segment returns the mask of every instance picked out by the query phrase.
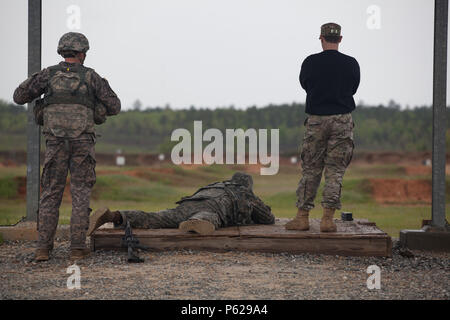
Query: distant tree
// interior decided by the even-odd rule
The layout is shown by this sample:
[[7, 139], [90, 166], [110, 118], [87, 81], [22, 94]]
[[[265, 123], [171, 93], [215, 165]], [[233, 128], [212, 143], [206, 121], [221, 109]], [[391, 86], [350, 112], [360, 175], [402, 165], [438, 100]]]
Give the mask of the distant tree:
[[138, 111], [140, 111], [142, 107], [142, 103], [138, 98], [133, 104], [133, 110]]
[[386, 107], [393, 109], [400, 110], [401, 106], [395, 102], [395, 101], [391, 99], [388, 103], [388, 106]]

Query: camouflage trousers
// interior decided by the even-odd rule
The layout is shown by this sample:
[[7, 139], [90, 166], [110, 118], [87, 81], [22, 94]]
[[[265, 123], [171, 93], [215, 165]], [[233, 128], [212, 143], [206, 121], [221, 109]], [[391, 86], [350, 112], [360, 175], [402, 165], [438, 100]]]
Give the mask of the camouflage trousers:
[[70, 223], [71, 243], [71, 249], [81, 249], [86, 247], [86, 234], [89, 223], [89, 215], [91, 211], [89, 205], [91, 190], [96, 181], [95, 166], [96, 162], [94, 149], [95, 143], [93, 139], [66, 140], [53, 138], [54, 139], [47, 139], [43, 171], [41, 181], [42, 193], [40, 198], [38, 224], [38, 248], [52, 248], [59, 217], [59, 211], [66, 183], [67, 176], [69, 170], [71, 176], [70, 183], [70, 187], [72, 199], [72, 211]]
[[169, 209], [156, 212], [149, 212], [129, 210], [125, 211], [119, 211], [123, 220], [122, 226], [124, 226], [128, 220], [132, 228], [152, 229], [167, 228], [177, 228], [181, 222], [191, 219], [197, 219], [209, 221], [217, 228], [215, 229], [222, 227], [222, 222], [219, 215], [209, 207], [208, 203], [200, 201], [186, 202], [173, 209]]
[[354, 125], [351, 114], [345, 114], [341, 115], [321, 116], [310, 115], [305, 122], [306, 128], [304, 136], [301, 155], [302, 163], [302, 177], [298, 185], [297, 192], [297, 207], [304, 210], [308, 211], [314, 208], [314, 201], [323, 173], [325, 177], [325, 185], [323, 191], [323, 198], [321, 203], [324, 208], [337, 209], [341, 209], [341, 204], [340, 200], [343, 177], [352, 157], [354, 148], [353, 137], [353, 129]]

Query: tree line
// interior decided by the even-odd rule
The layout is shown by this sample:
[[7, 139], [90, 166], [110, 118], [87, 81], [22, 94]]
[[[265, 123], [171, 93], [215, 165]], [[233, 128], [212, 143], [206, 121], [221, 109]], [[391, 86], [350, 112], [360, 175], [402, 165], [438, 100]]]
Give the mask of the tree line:
[[[137, 108], [121, 112], [118, 116], [108, 118], [105, 124], [97, 126], [98, 140], [98, 150], [113, 152], [118, 148], [125, 152], [169, 153], [173, 145], [178, 143], [170, 141], [172, 131], [178, 128], [185, 128], [192, 132], [194, 120], [202, 120], [203, 130], [210, 128], [216, 128], [220, 130], [241, 128], [245, 130], [249, 128], [260, 129], [279, 129], [280, 145], [280, 153], [286, 155], [298, 154], [304, 131], [304, 122], [307, 116], [304, 111], [304, 104], [292, 103], [293, 104], [268, 105], [264, 107], [250, 107], [246, 109], [236, 109], [232, 107], [212, 109], [191, 108], [174, 110], [167, 106], [163, 108], [159, 107], [145, 109]], [[408, 109], [402, 109], [392, 101], [386, 106], [382, 105], [374, 106], [359, 105], [352, 114], [355, 124], [354, 135], [356, 151], [431, 151], [432, 145], [432, 108], [425, 106]], [[0, 134], [3, 141], [9, 137], [25, 141], [27, 117], [26, 110], [23, 106], [19, 106], [0, 100]], [[16, 148], [26, 148], [25, 144]], [[447, 115], [447, 128], [450, 119]], [[450, 140], [449, 133], [446, 141]]]

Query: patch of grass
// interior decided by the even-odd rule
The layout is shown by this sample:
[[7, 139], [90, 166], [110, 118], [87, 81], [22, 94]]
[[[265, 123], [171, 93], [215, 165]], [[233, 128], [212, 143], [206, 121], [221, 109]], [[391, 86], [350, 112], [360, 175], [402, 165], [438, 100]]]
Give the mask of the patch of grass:
[[141, 202], [148, 202], [152, 201], [157, 202], [164, 202], [176, 198], [180, 193], [174, 188], [158, 182], [152, 182], [139, 178], [126, 175], [113, 174], [98, 177], [97, 182], [93, 189], [93, 198], [97, 200], [115, 200]]
[[3, 236], [1, 232], [0, 234], [0, 245], [4, 244], [3, 243]]
[[291, 211], [296, 212], [296, 206], [295, 208], [296, 201], [297, 201], [295, 192], [280, 192], [270, 196], [261, 196], [261, 199], [272, 208], [272, 210], [276, 216], [279, 212], [275, 210], [287, 210]]
[[11, 200], [9, 199], [3, 199], [0, 203], [0, 225], [11, 225], [16, 223], [24, 216], [26, 216], [26, 202], [22, 200], [18, 199]]
[[221, 181], [225, 179], [231, 178], [233, 171], [226, 166], [214, 165], [204, 166], [190, 168], [186, 169], [179, 166], [174, 166], [175, 174], [179, 179], [180, 185], [189, 186], [201, 186], [209, 184], [217, 181]]
[[11, 177], [22, 176], [26, 176], [27, 171], [26, 170], [26, 166], [9, 166], [7, 167], [0, 167], [0, 178]]
[[[348, 203], [359, 204], [370, 204], [374, 203], [371, 193], [372, 191], [372, 187], [368, 179], [344, 179], [343, 186], [341, 192], [341, 202], [343, 205]], [[323, 188], [323, 184], [321, 187]]]
[[146, 154], [151, 153], [155, 150], [150, 150], [147, 148], [142, 146], [118, 144], [110, 143], [104, 141], [100, 138], [95, 147], [96, 148], [96, 152], [101, 153], [107, 153], [114, 154], [119, 149], [126, 154]]
[[0, 199], [11, 199], [17, 197], [18, 193], [18, 184], [14, 177], [2, 177], [4, 178], [0, 178]]
[[222, 177], [227, 176], [235, 172], [230, 168], [227, 166], [222, 165], [218, 165], [214, 164], [214, 165], [203, 166], [198, 168], [198, 170], [218, 177]]
[[403, 166], [388, 164], [390, 165], [351, 165], [346, 173], [346, 178], [405, 178], [405, 170]]
[[450, 179], [448, 178], [446, 178], [446, 203], [450, 203]]
[[0, 137], [0, 150], [3, 151], [11, 151], [15, 150], [19, 151], [26, 150], [27, 141], [26, 138], [26, 134], [13, 134], [7, 133], [9, 134], [1, 134]]

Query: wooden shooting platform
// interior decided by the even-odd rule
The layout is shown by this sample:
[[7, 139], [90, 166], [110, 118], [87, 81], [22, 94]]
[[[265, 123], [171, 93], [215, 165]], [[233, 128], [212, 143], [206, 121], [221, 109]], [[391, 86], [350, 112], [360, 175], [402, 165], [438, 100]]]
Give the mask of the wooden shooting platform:
[[[186, 233], [177, 229], [133, 229], [133, 235], [143, 244], [149, 247], [151, 251], [160, 251], [186, 249], [222, 252], [231, 250], [279, 253], [284, 252], [293, 254], [304, 253], [311, 253], [350, 256], [391, 256], [392, 244], [390, 236], [376, 227], [375, 223], [360, 219], [349, 222], [344, 222], [336, 219], [337, 233], [319, 233], [319, 219], [310, 219], [310, 231], [298, 231], [286, 230], [284, 226], [289, 219], [276, 219], [276, 223], [272, 225], [258, 225], [222, 228], [207, 236], [193, 233]], [[93, 251], [101, 249], [121, 249], [121, 240], [124, 235], [124, 229], [103, 228], [96, 231], [91, 237], [91, 247]]]

